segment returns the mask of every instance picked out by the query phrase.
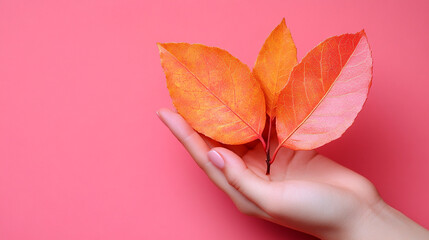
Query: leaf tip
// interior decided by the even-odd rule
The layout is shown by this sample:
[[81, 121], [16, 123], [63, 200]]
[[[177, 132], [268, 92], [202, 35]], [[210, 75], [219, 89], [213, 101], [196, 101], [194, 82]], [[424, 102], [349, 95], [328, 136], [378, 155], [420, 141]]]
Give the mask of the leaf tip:
[[358, 34], [362, 37], [367, 37], [366, 33], [364, 29], [362, 29]]
[[282, 26], [280, 27], [287, 28], [286, 21], [285, 23], [285, 19], [283, 16], [281, 23], [280, 22], [279, 27]]
[[163, 47], [164, 43], [161, 43], [157, 42], [156, 44], [159, 50], [159, 51], [163, 51], [161, 50], [164, 49], [164, 45]]

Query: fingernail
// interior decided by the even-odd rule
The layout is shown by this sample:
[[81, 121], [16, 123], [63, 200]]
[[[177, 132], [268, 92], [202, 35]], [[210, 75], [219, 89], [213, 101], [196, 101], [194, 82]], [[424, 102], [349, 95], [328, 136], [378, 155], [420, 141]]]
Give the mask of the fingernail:
[[225, 163], [222, 157], [219, 153], [214, 150], [210, 150], [208, 153], [208, 157], [211, 162], [217, 167], [220, 169], [222, 169], [224, 167]]
[[162, 115], [161, 115], [159, 110], [157, 111], [156, 112], [156, 113], [159, 119], [164, 123], [165, 123], [163, 118]]

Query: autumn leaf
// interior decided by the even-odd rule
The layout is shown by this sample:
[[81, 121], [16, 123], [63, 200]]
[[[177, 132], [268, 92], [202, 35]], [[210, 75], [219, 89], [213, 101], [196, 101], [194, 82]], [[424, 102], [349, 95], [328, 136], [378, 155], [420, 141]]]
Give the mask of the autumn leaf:
[[286, 85], [291, 71], [297, 62], [297, 51], [290, 32], [285, 23], [284, 17], [280, 24], [274, 29], [266, 40], [262, 48], [259, 53], [256, 63], [253, 69], [253, 73], [255, 77], [260, 83], [265, 95], [267, 113], [272, 120], [275, 116], [278, 97], [281, 91]]
[[167, 80], [167, 86], [176, 109], [195, 130], [219, 142], [227, 144], [243, 144], [258, 139], [265, 145], [262, 135], [265, 124], [266, 112], [263, 92], [257, 80], [253, 77], [249, 68], [226, 51], [221, 49], [198, 44], [176, 43], [162, 43], [158, 45], [162, 64]]
[[[354, 34], [346, 34], [329, 38], [313, 49], [297, 65], [296, 49], [289, 30], [284, 20], [272, 31], [261, 49], [252, 73], [247, 66], [224, 50], [199, 44], [173, 43], [158, 44], [162, 64], [167, 80], [167, 86], [176, 109], [195, 130], [221, 143], [239, 145], [259, 139], [266, 153], [267, 175], [280, 148], [285, 147], [297, 150], [307, 150], [316, 148], [340, 137], [353, 122], [366, 100], [372, 79], [372, 57], [365, 31]], [[271, 159], [270, 148], [270, 132], [275, 119], [279, 143]], [[267, 136], [266, 140], [261, 136], [265, 126], [266, 115], [269, 116]]]
[[306, 55], [303, 59], [292, 71], [288, 84], [280, 94], [277, 111], [277, 118], [276, 122], [279, 145], [273, 158], [281, 146], [303, 150], [317, 148], [335, 139], [339, 138], [352, 123], [366, 101], [372, 78], [372, 58], [366, 34], [362, 31], [355, 34], [346, 34], [330, 38], [320, 44]]

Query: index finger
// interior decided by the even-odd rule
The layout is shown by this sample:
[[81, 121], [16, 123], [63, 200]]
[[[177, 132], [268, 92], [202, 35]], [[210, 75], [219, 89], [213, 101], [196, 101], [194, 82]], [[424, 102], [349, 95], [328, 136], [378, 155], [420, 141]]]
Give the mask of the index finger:
[[166, 126], [170, 129], [173, 134], [185, 147], [195, 161], [215, 184], [226, 193], [228, 194], [236, 205], [242, 207], [247, 208], [249, 213], [252, 213], [260, 216], [266, 219], [270, 219], [270, 217], [251, 201], [250, 201], [229, 184], [221, 170], [214, 166], [207, 156], [207, 154], [210, 148], [200, 135], [188, 125], [188, 123], [178, 114], [166, 109], [161, 109], [157, 112], [160, 118]]

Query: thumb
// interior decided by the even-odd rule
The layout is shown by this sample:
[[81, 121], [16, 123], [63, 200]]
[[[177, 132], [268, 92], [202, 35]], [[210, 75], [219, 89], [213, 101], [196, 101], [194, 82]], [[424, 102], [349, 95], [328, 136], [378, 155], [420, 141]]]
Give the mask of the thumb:
[[208, 152], [208, 157], [211, 162], [217, 167], [222, 170], [229, 184], [239, 191], [243, 195], [253, 202], [262, 207], [267, 204], [268, 199], [271, 191], [271, 187], [269, 182], [263, 179], [256, 175], [253, 171], [248, 168], [240, 157], [233, 152], [227, 149], [219, 147], [216, 147]]

